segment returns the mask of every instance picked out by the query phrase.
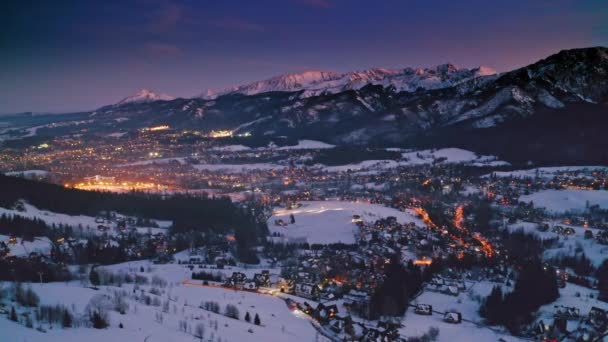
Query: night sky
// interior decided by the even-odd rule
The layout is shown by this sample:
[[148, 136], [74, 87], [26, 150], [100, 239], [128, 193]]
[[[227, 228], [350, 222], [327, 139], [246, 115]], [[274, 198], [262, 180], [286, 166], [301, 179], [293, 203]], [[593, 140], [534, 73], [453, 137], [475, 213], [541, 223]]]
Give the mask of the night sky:
[[528, 64], [562, 49], [608, 44], [608, 0], [406, 0], [368, 1], [346, 0], [216, 0], [123, 0], [83, 1], [43, 0], [39, 1], [5, 0], [0, 7], [0, 113], [28, 111], [57, 112], [88, 110], [117, 101], [143, 88], [183, 97], [199, 95], [207, 89], [216, 89], [286, 73], [313, 70], [349, 71], [375, 67], [429, 66], [449, 62], [465, 67], [485, 65], [504, 71]]

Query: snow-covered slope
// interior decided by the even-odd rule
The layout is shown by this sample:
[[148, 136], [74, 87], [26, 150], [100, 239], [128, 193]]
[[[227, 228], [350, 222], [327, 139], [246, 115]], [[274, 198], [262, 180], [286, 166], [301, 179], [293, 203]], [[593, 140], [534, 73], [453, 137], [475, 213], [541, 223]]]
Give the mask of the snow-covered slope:
[[175, 97], [165, 94], [160, 93], [156, 93], [150, 90], [146, 89], [142, 89], [133, 95], [125, 98], [117, 103], [117, 105], [121, 105], [131, 103], [142, 103], [158, 101], [169, 101], [175, 99]]
[[488, 67], [481, 67], [473, 69], [459, 68], [452, 64], [445, 64], [430, 68], [418, 68], [392, 69], [376, 68], [360, 71], [341, 73], [326, 71], [308, 71], [300, 73], [280, 75], [269, 79], [238, 86], [219, 91], [207, 91], [200, 96], [207, 99], [212, 99], [222, 95], [231, 94], [238, 94], [251, 95], [268, 92], [278, 92], [303, 91], [302, 96], [307, 97], [325, 94], [333, 94], [352, 89], [359, 89], [370, 84], [394, 88], [398, 91], [414, 92], [418, 89], [438, 89], [452, 86], [460, 82], [477, 77], [495, 75], [495, 71]]

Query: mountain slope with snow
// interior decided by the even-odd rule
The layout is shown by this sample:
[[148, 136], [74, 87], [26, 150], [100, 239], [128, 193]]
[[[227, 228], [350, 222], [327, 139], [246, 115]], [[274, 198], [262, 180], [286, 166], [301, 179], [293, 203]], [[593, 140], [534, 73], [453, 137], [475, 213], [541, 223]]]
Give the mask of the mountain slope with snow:
[[173, 96], [165, 94], [160, 93], [156, 93], [150, 90], [146, 89], [142, 89], [133, 95], [125, 98], [118, 102], [116, 105], [121, 105], [133, 103], [144, 103], [158, 101], [169, 101], [175, 99]]
[[88, 114], [86, 118], [72, 128], [58, 125], [42, 128], [43, 134], [52, 135], [54, 131], [94, 131], [105, 130], [109, 133], [159, 125], [168, 125], [174, 129], [226, 130], [256, 139], [271, 139], [275, 136], [283, 136], [299, 140], [318, 140], [337, 145], [367, 145], [398, 146], [421, 149], [445, 147], [457, 147], [483, 154], [496, 155], [507, 161], [544, 159], [572, 164], [600, 163], [608, 159], [604, 135], [608, 125], [605, 115], [608, 102], [608, 47], [594, 47], [561, 51], [535, 63], [513, 71], [496, 74], [489, 68], [461, 69], [449, 64], [427, 69], [373, 69], [349, 73], [319, 72], [285, 75], [233, 88], [210, 95], [214, 99], [199, 97], [159, 101], [170, 98], [148, 92], [121, 101], [121, 105], [106, 106]]
[[384, 87], [391, 87], [397, 91], [413, 92], [420, 89], [438, 89], [452, 86], [460, 82], [474, 78], [495, 75], [496, 71], [488, 67], [481, 67], [473, 69], [459, 68], [452, 64], [444, 64], [431, 68], [418, 68], [392, 69], [376, 68], [360, 71], [342, 73], [323, 71], [308, 71], [301, 73], [282, 75], [268, 79], [226, 89], [218, 92], [208, 91], [200, 96], [206, 99], [213, 99], [223, 95], [234, 94], [252, 95], [270, 92], [286, 92], [303, 91], [300, 97], [308, 97], [326, 94], [334, 94], [353, 89], [359, 89], [367, 85], [380, 85]]

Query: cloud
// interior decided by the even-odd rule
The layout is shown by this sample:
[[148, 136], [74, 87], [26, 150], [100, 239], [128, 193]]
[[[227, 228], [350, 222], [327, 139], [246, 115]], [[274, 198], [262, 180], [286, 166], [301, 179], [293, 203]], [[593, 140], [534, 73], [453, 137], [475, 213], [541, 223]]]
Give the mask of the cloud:
[[220, 19], [215, 19], [208, 22], [209, 25], [219, 28], [237, 31], [258, 32], [264, 32], [265, 28], [258, 24], [241, 19], [233, 18], [224, 18]]
[[183, 50], [176, 46], [172, 44], [165, 43], [159, 42], [149, 42], [144, 44], [144, 51], [149, 54], [156, 56], [165, 57], [177, 57], [183, 55]]

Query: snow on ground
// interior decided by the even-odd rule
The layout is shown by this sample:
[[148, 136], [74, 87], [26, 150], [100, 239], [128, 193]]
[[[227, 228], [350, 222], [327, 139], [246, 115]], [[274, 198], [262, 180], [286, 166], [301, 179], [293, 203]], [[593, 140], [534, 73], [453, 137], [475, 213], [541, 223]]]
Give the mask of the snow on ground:
[[420, 336], [428, 332], [430, 327], [435, 327], [439, 329], [438, 342], [459, 342], [482, 341], [500, 341], [501, 337], [506, 342], [524, 341], [524, 340], [511, 336], [507, 333], [503, 333], [498, 330], [478, 326], [469, 322], [463, 322], [460, 324], [451, 324], [443, 322], [443, 317], [437, 313], [430, 316], [414, 315], [413, 310], [409, 310], [405, 318], [401, 323], [405, 326], [399, 330], [402, 336]]
[[576, 307], [580, 309], [580, 315], [587, 315], [592, 307], [606, 307], [606, 303], [598, 300], [597, 297], [597, 290], [594, 290], [570, 283], [567, 283], [565, 288], [559, 288], [560, 296], [556, 301], [543, 306], [539, 310], [540, 318], [545, 320], [545, 322], [553, 322], [553, 315], [555, 311], [555, 306], [559, 306]]
[[[179, 330], [179, 321], [186, 320], [193, 331], [196, 324], [203, 323], [205, 330], [205, 340], [212, 338], [214, 342], [220, 341], [311, 341], [315, 339], [316, 333], [308, 318], [294, 315], [287, 307], [283, 299], [269, 295], [218, 288], [182, 284], [171, 281], [167, 287], [161, 287], [160, 301], [170, 303], [167, 312], [162, 312], [162, 306], [149, 306], [128, 297], [129, 310], [123, 316], [114, 311], [109, 312], [109, 328], [102, 330], [81, 327], [68, 329], [54, 328], [46, 333], [42, 333], [11, 322], [4, 316], [0, 317], [0, 330], [7, 341], [29, 341], [70, 342], [74, 341], [105, 342], [109, 337], [117, 341], [192, 341], [195, 337]], [[61, 304], [73, 309], [78, 314], [82, 314], [92, 297], [102, 295], [111, 296], [116, 291], [124, 290], [129, 296], [140, 291], [134, 289], [134, 284], [124, 284], [120, 287], [112, 286], [101, 286], [96, 290], [85, 287], [77, 281], [66, 283], [26, 284], [39, 294], [41, 304], [52, 305]], [[213, 301], [218, 303], [222, 312], [227, 304], [232, 304], [238, 308], [240, 315], [240, 321], [200, 309], [199, 305], [205, 301]], [[131, 272], [151, 278], [155, 273], [170, 281], [177, 275], [165, 269], [185, 266], [169, 265], [152, 265], [153, 272], [139, 272], [139, 267]], [[244, 320], [245, 312], [250, 312], [252, 321], [256, 313], [260, 316], [261, 325], [257, 326]], [[139, 285], [148, 296], [157, 297], [150, 293], [151, 286]], [[109, 266], [109, 268], [124, 268], [126, 264]], [[162, 322], [156, 319], [157, 315], [162, 313]], [[117, 327], [121, 322], [125, 328]]]
[[492, 156], [478, 155], [474, 152], [457, 148], [442, 148], [444, 149], [414, 151], [403, 153], [402, 157], [408, 160], [412, 164], [427, 164], [443, 158], [443, 163], [472, 163], [478, 166], [486, 165], [490, 162], [492, 166], [505, 165], [510, 165], [506, 162], [502, 161], [498, 161], [496, 157]]
[[470, 185], [465, 185], [463, 189], [460, 192], [461, 195], [466, 196], [479, 194], [483, 192], [483, 190], [476, 186]]
[[478, 155], [473, 152], [456, 148], [445, 148], [437, 150], [425, 150], [405, 152], [401, 154], [402, 159], [398, 160], [367, 160], [359, 163], [336, 166], [324, 167], [324, 170], [331, 172], [344, 172], [348, 170], [355, 171], [370, 169], [377, 170], [386, 170], [401, 167], [439, 163], [464, 164], [468, 164], [474, 166], [497, 166], [510, 165], [506, 162], [502, 161], [493, 156]]
[[[402, 322], [404, 326], [400, 331], [403, 336], [420, 336], [427, 332], [430, 327], [437, 327], [440, 331], [438, 341], [454, 342], [483, 341], [496, 341], [502, 338], [506, 341], [521, 341], [498, 329], [483, 327], [476, 324], [482, 322], [478, 313], [479, 303], [479, 299], [488, 295], [494, 286], [499, 284], [486, 281], [479, 282], [466, 282], [467, 289], [458, 296], [452, 296], [445, 294], [425, 290], [412, 304], [428, 304], [433, 306], [434, 311], [442, 312], [440, 313], [435, 313], [431, 316], [423, 316], [415, 314], [413, 308], [408, 309], [405, 317]], [[441, 313], [451, 310], [460, 312], [464, 321], [460, 324], [451, 324], [443, 322], [443, 315]]]
[[6, 172], [5, 175], [10, 176], [16, 176], [26, 178], [46, 177], [47, 176], [49, 172], [44, 170], [23, 170], [25, 171], [20, 171]]
[[168, 157], [170, 158], [165, 158], [153, 159], [141, 161], [130, 163], [119, 165], [122, 166], [140, 166], [145, 165], [162, 164], [166, 164], [175, 161], [182, 165], [185, 165], [187, 157]]
[[[400, 223], [414, 222], [418, 225], [424, 226], [422, 221], [416, 217], [413, 212], [402, 212], [396, 209], [386, 207], [379, 205], [360, 202], [332, 201], [312, 201], [303, 203], [301, 207], [289, 210], [277, 208], [268, 222], [271, 233], [278, 233], [282, 235], [289, 241], [306, 241], [310, 243], [355, 243], [354, 233], [358, 230], [356, 224], [352, 222], [353, 215], [360, 215], [363, 220], [372, 221], [394, 215]], [[284, 226], [277, 226], [274, 221], [280, 219], [287, 223], [290, 222], [290, 214], [294, 215], [295, 223]]]
[[405, 165], [401, 162], [393, 160], [366, 160], [359, 163], [342, 165], [336, 166], [330, 166], [324, 167], [324, 170], [330, 172], [345, 172], [349, 170], [356, 171], [373, 168], [376, 169], [390, 169]]
[[[589, 229], [594, 235], [598, 233], [600, 229], [589, 228], [585, 228], [578, 226], [568, 225], [555, 221], [550, 221], [544, 222], [551, 226], [549, 230], [545, 232], [538, 231], [536, 228], [538, 224], [530, 222], [521, 221], [507, 226], [510, 231], [524, 230], [524, 232], [533, 234], [544, 240], [552, 239], [556, 237], [560, 237], [556, 247], [549, 248], [545, 248], [543, 256], [546, 260], [560, 256], [572, 256], [583, 251], [595, 267], [599, 267], [604, 260], [608, 258], [608, 246], [600, 244], [594, 239], [584, 239], [584, 232]], [[564, 227], [569, 227], [574, 229], [574, 234], [569, 236], [561, 236], [551, 231], [551, 228], [556, 225]]]
[[[25, 211], [21, 211], [10, 209], [0, 207], [0, 215], [15, 216], [19, 216], [31, 219], [39, 219], [50, 225], [67, 225], [74, 228], [83, 227], [83, 233], [99, 234], [97, 227], [100, 223], [95, 222], [95, 218], [90, 216], [82, 215], [74, 216], [66, 214], [53, 212], [39, 209], [32, 205], [24, 202], [24, 207]], [[172, 221], [160, 220], [151, 220], [159, 226], [157, 227], [136, 227], [140, 233], [146, 233], [150, 230], [152, 233], [165, 232], [172, 225]], [[124, 218], [125, 216], [117, 213], [117, 218]], [[113, 224], [109, 224], [110, 228], [114, 226]], [[102, 223], [107, 226], [108, 226], [108, 223]]]
[[319, 141], [311, 140], [299, 140], [297, 145], [291, 146], [284, 146], [277, 149], [280, 150], [287, 150], [308, 149], [326, 149], [333, 148], [336, 146]]
[[11, 256], [28, 256], [30, 253], [34, 252], [45, 255], [49, 255], [52, 247], [51, 241], [46, 237], [37, 237], [32, 241], [24, 241], [20, 238], [17, 238], [17, 243], [15, 244], [7, 243], [10, 237], [5, 235], [0, 235], [0, 242], [5, 242], [9, 248]]
[[[174, 263], [164, 264], [155, 264], [148, 260], [138, 260], [113, 265], [103, 266], [104, 269], [114, 272], [138, 272], [142, 266], [146, 271], [146, 275], [151, 276], [155, 275], [165, 279], [170, 282], [177, 283], [190, 279], [192, 272], [206, 271], [215, 274], [221, 274], [227, 277], [231, 276], [233, 272], [239, 272], [244, 273], [248, 278], [252, 279], [255, 273], [259, 273], [263, 270], [268, 270], [271, 275], [280, 275], [280, 268], [265, 267], [268, 265], [246, 265], [241, 267], [237, 266], [226, 266], [222, 269], [215, 268], [215, 265], [201, 265], [201, 269], [197, 266], [191, 271], [187, 265]], [[175, 261], [188, 261], [191, 255], [186, 251], [182, 251], [174, 254]]]
[[587, 204], [592, 205], [598, 204], [602, 209], [608, 209], [608, 191], [602, 190], [558, 190], [550, 189], [540, 191], [529, 195], [521, 196], [519, 201], [528, 202], [532, 201], [535, 207], [541, 207], [553, 213], [562, 213], [568, 211], [584, 211], [587, 206]]
[[98, 224], [95, 221], [94, 217], [82, 215], [74, 216], [39, 209], [27, 203], [24, 204], [25, 211], [19, 211], [11, 209], [1, 208], [0, 206], [0, 215], [4, 214], [9, 215], [15, 215], [31, 219], [39, 219], [50, 225], [54, 224], [57, 225], [61, 224], [76, 227], [80, 225], [84, 228], [96, 228]]
[[21, 137], [23, 138], [36, 136], [37, 134], [38, 129], [46, 127], [48, 125], [38, 125], [40, 126], [36, 126], [28, 128], [25, 130], [25, 134]]
[[234, 152], [244, 151], [251, 150], [251, 148], [243, 145], [229, 145], [227, 146], [222, 146], [214, 147], [209, 150], [213, 151], [217, 151]]
[[286, 168], [286, 166], [276, 164], [266, 163], [254, 163], [252, 164], [205, 164], [191, 165], [196, 169], [202, 171], [202, 170], [211, 171], [223, 171], [232, 173], [236, 173], [249, 171], [256, 170], [278, 170]]
[[116, 133], [111, 133], [107, 135], [107, 137], [118, 138], [119, 138], [127, 134], [127, 132], [114, 132]]
[[[532, 177], [532, 178], [537, 176], [541, 178], [553, 178], [557, 173], [570, 172], [581, 172], [606, 169], [606, 166], [561, 166], [559, 167], [545, 167], [522, 170], [506, 171], [494, 172], [492, 173], [498, 177], [512, 177], [521, 178]], [[482, 177], [488, 177], [493, 174], [487, 174]]]

